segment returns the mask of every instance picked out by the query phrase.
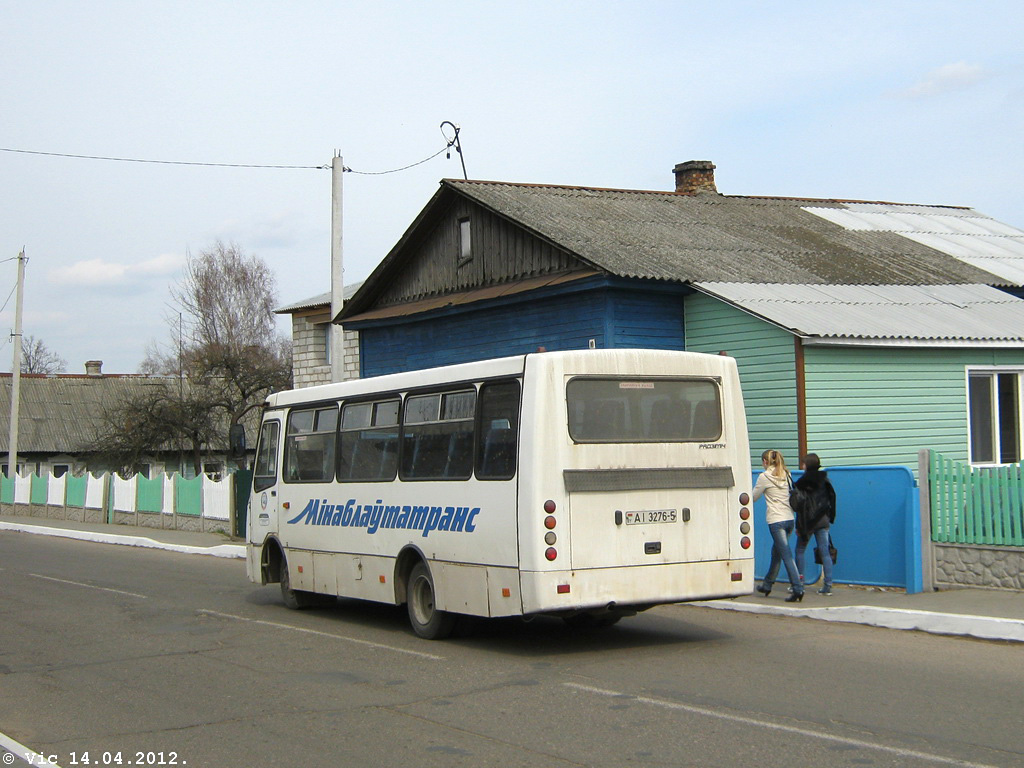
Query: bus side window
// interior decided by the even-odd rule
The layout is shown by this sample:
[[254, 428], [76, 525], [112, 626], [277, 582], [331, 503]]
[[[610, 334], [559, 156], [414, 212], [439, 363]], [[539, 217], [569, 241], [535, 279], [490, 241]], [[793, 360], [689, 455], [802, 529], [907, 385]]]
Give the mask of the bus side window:
[[277, 469], [280, 423], [276, 421], [266, 421], [261, 428], [255, 467], [253, 489], [258, 492], [275, 485], [277, 481]]
[[383, 401], [348, 404], [343, 408], [338, 477], [341, 482], [364, 481], [390, 481], [394, 479], [397, 467], [398, 449], [398, 426], [399, 400], [395, 398]]
[[402, 431], [401, 476], [403, 480], [469, 479], [472, 474], [473, 461], [474, 414], [476, 398], [475, 390], [409, 396], [406, 400]]
[[478, 431], [480, 438], [477, 446], [476, 475], [479, 479], [492, 480], [505, 480], [513, 478], [516, 471], [519, 424], [520, 390], [518, 381], [509, 381], [484, 384], [480, 390], [479, 424]]
[[334, 406], [292, 411], [289, 415], [285, 443], [285, 482], [322, 482], [334, 479], [335, 467], [335, 448], [337, 436], [338, 409]]

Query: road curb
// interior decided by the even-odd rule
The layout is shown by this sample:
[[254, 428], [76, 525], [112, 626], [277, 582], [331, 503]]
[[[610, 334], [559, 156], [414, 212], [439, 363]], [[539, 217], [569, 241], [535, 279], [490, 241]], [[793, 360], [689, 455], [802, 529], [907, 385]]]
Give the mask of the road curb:
[[115, 544], [163, 550], [187, 554], [205, 555], [226, 558], [245, 559], [245, 546], [228, 544], [205, 547], [163, 542], [145, 537], [75, 530], [0, 521], [0, 530], [5, 530], [60, 537], [99, 543]]
[[849, 623], [894, 629], [923, 631], [932, 634], [973, 637], [979, 639], [1024, 642], [1024, 621], [983, 616], [888, 608], [863, 605], [802, 608], [722, 601], [705, 601], [692, 604], [710, 608], [760, 614], [788, 616]]

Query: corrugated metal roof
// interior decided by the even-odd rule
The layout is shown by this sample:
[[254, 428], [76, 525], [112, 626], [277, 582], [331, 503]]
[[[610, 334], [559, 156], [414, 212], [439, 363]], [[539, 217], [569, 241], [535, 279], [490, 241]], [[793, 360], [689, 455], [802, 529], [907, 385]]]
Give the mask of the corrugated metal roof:
[[1015, 285], [1024, 285], [1024, 231], [994, 219], [971, 209], [943, 209], [907, 205], [860, 203], [846, 203], [841, 208], [807, 206], [806, 210], [850, 230], [868, 232], [891, 232], [947, 254], [993, 274]]
[[896, 285], [777, 285], [725, 282], [707, 282], [694, 285], [700, 290], [805, 338], [805, 343], [831, 343], [876, 345], [981, 346], [1003, 346], [1024, 347], [1024, 301], [988, 285], [938, 285], [918, 286]]
[[[887, 228], [847, 226], [850, 214], [899, 216], [916, 211], [919, 215], [958, 219], [966, 209], [874, 203], [861, 210], [844, 201], [741, 197], [712, 194], [685, 195], [673, 193], [448, 180], [444, 184], [577, 256], [590, 265], [619, 276], [687, 282], [719, 281], [813, 284], [1024, 284], [1002, 277]], [[833, 221], [823, 215], [822, 210], [835, 212]], [[983, 237], [976, 233], [964, 232], [966, 236]]]
[[[329, 291], [298, 302], [284, 306], [274, 310], [275, 314], [289, 314], [308, 309], [323, 307], [329, 308], [332, 296], [332, 292]], [[362, 285], [363, 281], [360, 281], [349, 284], [345, 284], [343, 288], [343, 298], [346, 300], [352, 297]]]

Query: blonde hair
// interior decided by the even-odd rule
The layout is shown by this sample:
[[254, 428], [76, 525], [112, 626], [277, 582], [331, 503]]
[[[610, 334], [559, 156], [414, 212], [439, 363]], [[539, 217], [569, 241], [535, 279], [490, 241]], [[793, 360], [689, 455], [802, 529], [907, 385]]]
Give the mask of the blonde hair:
[[787, 470], [783, 455], [778, 450], [765, 450], [762, 455], [762, 462], [767, 466], [766, 471], [777, 478], [785, 478], [789, 474]]

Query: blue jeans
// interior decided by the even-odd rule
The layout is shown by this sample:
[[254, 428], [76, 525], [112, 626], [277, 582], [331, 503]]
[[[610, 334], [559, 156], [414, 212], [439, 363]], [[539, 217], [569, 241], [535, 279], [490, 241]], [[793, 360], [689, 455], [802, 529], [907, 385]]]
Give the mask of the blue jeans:
[[[830, 589], [832, 585], [832, 572], [833, 564], [828, 550], [829, 536], [829, 526], [813, 530], [816, 541], [816, 546], [822, 562], [823, 580], [824, 578], [823, 589]], [[805, 550], [809, 540], [798, 537], [796, 552], [796, 564], [799, 572], [803, 575], [805, 560]]]
[[769, 530], [772, 536], [773, 542], [770, 565], [763, 582], [765, 588], [770, 589], [777, 578], [781, 562], [785, 565], [794, 593], [802, 594], [804, 589], [799, 570], [793, 556], [788, 540], [788, 535], [793, 532], [795, 524], [793, 520], [769, 524]]

